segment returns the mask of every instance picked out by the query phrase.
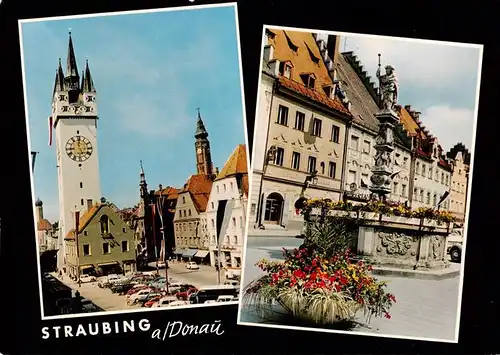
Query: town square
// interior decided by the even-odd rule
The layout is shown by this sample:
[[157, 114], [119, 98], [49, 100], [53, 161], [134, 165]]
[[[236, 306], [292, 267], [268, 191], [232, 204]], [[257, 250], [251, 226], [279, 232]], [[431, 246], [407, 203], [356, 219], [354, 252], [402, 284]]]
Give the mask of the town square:
[[[24, 23], [22, 29], [29, 140], [32, 167], [34, 212], [40, 271], [40, 286], [44, 317], [93, 312], [118, 311], [222, 302], [236, 302], [238, 298], [249, 183], [239, 48], [234, 4], [196, 9], [67, 19]], [[40, 36], [53, 38], [52, 45], [41, 47]], [[205, 25], [215, 18], [218, 25], [207, 31]], [[123, 61], [115, 62], [117, 53]]]
[[[482, 46], [467, 44], [447, 44], [363, 35], [331, 33], [264, 26], [259, 90], [254, 134], [247, 238], [240, 299], [239, 324], [297, 328], [448, 342], [457, 340], [472, 166], [476, 112]], [[418, 64], [427, 55], [428, 65]], [[459, 82], [461, 89], [453, 92], [453, 86]]]

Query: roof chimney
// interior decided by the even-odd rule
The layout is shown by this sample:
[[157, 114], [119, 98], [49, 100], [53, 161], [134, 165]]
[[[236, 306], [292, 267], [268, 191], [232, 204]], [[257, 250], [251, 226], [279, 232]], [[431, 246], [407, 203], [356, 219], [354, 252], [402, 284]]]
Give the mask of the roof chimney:
[[270, 45], [266, 45], [265, 47], [264, 45], [263, 58], [264, 62], [267, 63], [274, 58], [274, 46]]
[[90, 210], [92, 208], [93, 204], [93, 200], [91, 199], [87, 199], [87, 210]]
[[268, 62], [268, 64], [269, 68], [273, 75], [278, 76], [279, 76], [279, 71], [280, 61], [276, 59], [273, 59]]

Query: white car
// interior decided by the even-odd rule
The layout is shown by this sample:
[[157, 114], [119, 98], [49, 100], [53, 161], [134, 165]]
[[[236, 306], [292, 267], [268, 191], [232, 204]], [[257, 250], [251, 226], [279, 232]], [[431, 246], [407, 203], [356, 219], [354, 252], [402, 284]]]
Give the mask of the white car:
[[191, 261], [186, 264], [186, 269], [195, 270], [199, 269], [199, 267], [197, 263]]
[[162, 298], [151, 307], [159, 308], [164, 307], [168, 307], [171, 303], [176, 302], [179, 300], [174, 296], [166, 296]]
[[237, 298], [233, 297], [235, 296], [226, 295], [222, 295], [217, 298], [216, 302], [232, 302], [237, 301]]
[[133, 294], [128, 298], [127, 303], [132, 304], [136, 302], [140, 297], [149, 294], [152, 290], [150, 289], [145, 289], [138, 291], [139, 292]]
[[80, 278], [81, 283], [85, 283], [94, 282], [96, 281], [96, 277], [89, 275], [81, 275]]
[[174, 302], [169, 303], [167, 307], [173, 307], [186, 305], [190, 304], [186, 301], [178, 300], [176, 301], [172, 301]]

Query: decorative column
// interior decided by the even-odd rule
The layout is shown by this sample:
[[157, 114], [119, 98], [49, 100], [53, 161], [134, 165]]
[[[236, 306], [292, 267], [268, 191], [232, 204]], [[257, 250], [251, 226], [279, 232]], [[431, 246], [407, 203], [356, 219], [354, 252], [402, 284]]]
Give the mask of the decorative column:
[[369, 189], [376, 198], [384, 201], [391, 192], [393, 165], [392, 153], [394, 149], [394, 125], [400, 121], [396, 113], [390, 109], [386, 109], [374, 116], [380, 121], [379, 130], [374, 147], [376, 151], [375, 160], [375, 164], [372, 168], [371, 185]]

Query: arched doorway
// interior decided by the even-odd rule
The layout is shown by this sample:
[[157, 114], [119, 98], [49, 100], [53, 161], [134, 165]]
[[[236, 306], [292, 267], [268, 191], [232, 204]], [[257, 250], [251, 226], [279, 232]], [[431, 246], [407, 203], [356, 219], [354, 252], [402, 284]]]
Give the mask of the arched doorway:
[[283, 210], [284, 199], [282, 195], [278, 193], [274, 192], [269, 195], [266, 200], [265, 206], [264, 217], [264, 222], [271, 224], [280, 224], [281, 219]]

